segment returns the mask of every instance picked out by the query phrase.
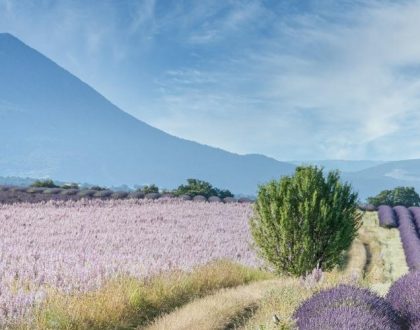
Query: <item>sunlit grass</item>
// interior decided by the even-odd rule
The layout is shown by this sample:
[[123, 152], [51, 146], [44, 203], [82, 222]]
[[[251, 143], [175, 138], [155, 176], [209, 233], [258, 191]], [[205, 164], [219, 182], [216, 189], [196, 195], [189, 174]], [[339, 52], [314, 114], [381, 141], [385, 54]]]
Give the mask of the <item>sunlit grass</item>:
[[192, 300], [212, 293], [223, 288], [227, 288], [249, 283], [254, 281], [269, 279], [273, 275], [262, 271], [226, 261], [218, 261], [198, 268], [191, 272], [174, 272], [160, 275], [144, 281], [132, 278], [120, 278], [110, 282], [97, 291], [82, 294], [68, 295], [56, 292], [49, 295], [47, 299], [35, 312], [34, 320], [29, 324], [22, 323], [17, 328], [24, 329], [127, 329], [146, 324], [158, 316], [169, 312], [176, 308], [185, 304]]

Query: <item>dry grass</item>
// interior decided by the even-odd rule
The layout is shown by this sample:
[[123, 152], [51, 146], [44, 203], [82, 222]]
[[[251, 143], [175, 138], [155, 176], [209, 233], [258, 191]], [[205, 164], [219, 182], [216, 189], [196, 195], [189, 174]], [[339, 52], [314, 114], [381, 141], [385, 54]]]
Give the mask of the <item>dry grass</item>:
[[386, 294], [391, 284], [409, 271], [406, 262], [405, 257], [400, 238], [398, 228], [389, 229], [380, 227], [376, 212], [367, 212], [363, 219], [363, 225], [360, 230], [360, 239], [369, 251], [368, 265], [366, 271], [364, 284], [373, 290], [382, 295]]
[[190, 303], [170, 314], [157, 319], [156, 322], [146, 329], [151, 330], [193, 330], [198, 329], [202, 330], [223, 329], [230, 329], [241, 323], [257, 306], [258, 301], [263, 298], [266, 292], [278, 283], [278, 280], [273, 281], [264, 281], [243, 286], [233, 289], [222, 290], [214, 294]]
[[160, 275], [146, 281], [130, 278], [122, 278], [114, 280], [95, 292], [75, 295], [68, 295], [57, 293], [52, 293], [46, 302], [35, 311], [34, 323], [18, 325], [19, 329], [132, 329], [140, 325], [146, 324], [155, 318], [187, 303], [192, 300], [212, 293], [223, 288], [227, 288], [249, 283], [253, 281], [268, 279], [272, 277], [270, 274], [226, 261], [220, 261], [198, 268], [192, 272], [178, 272]]

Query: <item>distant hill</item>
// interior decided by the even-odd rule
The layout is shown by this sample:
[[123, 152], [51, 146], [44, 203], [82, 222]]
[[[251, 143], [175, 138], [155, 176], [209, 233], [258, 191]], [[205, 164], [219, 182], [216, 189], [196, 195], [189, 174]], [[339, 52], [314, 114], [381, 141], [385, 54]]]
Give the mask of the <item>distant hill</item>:
[[9, 34], [0, 34], [0, 176], [38, 177], [49, 177], [63, 181], [89, 182], [111, 186], [156, 183], [159, 187], [170, 188], [176, 187], [190, 177], [205, 180], [220, 188], [227, 188], [236, 193], [255, 194], [258, 184], [293, 172], [295, 165], [259, 155], [240, 155], [175, 137], [148, 125], [122, 111], [89, 86], [44, 56]]
[[292, 163], [297, 165], [302, 164], [309, 164], [323, 166], [327, 171], [336, 169], [340, 170], [342, 179], [349, 182], [359, 194], [359, 198], [363, 201], [368, 197], [373, 196], [386, 189], [391, 189], [400, 186], [413, 186], [420, 194], [420, 160], [413, 160], [391, 161], [377, 161], [363, 160], [359, 161], [337, 160], [305, 161]]
[[392, 161], [352, 173], [343, 173], [343, 178], [351, 182], [356, 189], [360, 192], [360, 197], [363, 199], [376, 194], [385, 189], [391, 189], [400, 186], [413, 186], [420, 194], [420, 159], [416, 159], [412, 160]]

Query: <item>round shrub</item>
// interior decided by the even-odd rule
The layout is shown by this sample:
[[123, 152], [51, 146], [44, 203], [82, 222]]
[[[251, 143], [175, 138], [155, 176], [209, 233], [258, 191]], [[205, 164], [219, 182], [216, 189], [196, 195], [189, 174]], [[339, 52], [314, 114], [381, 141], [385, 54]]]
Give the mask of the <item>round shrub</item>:
[[109, 197], [114, 193], [110, 190], [98, 190], [98, 192], [97, 190], [93, 196], [96, 197], [101, 198], [105, 198]]
[[224, 203], [236, 203], [237, 201], [237, 199], [233, 197], [226, 197], [223, 199]]
[[80, 190], [77, 195], [80, 197], [84, 198], [85, 197], [93, 197], [93, 195], [98, 191], [94, 190], [87, 189], [83, 190]]
[[77, 194], [78, 194], [79, 190], [77, 189], [64, 189], [61, 193], [61, 195], [68, 196], [73, 196]]
[[249, 198], [242, 197], [238, 199], [238, 202], [241, 203], [252, 203], [253, 201]]
[[315, 330], [336, 329], [367, 330], [365, 329], [374, 330], [400, 330], [401, 326], [390, 317], [377, 315], [371, 311], [362, 307], [344, 306], [328, 309], [327, 309], [321, 313], [316, 317], [311, 319], [306, 322], [302, 322], [299, 326], [299, 330]]
[[48, 188], [43, 191], [43, 193], [49, 195], [54, 195], [59, 194], [63, 191], [62, 190], [61, 188]]
[[26, 189], [26, 192], [29, 193], [33, 194], [42, 193], [44, 192], [45, 188], [37, 187], [30, 187]]
[[53, 180], [49, 179], [44, 179], [46, 180], [38, 180], [34, 181], [31, 185], [31, 187], [35, 187], [50, 188], [58, 188], [60, 187], [56, 185]]
[[293, 315], [299, 330], [312, 329], [401, 329], [402, 320], [387, 301], [366, 289], [359, 288], [346, 285], [340, 285], [331, 289], [319, 292], [301, 304]]
[[196, 202], [203, 202], [207, 201], [206, 197], [201, 195], [197, 195], [193, 197], [193, 201]]
[[300, 276], [310, 272], [315, 268], [319, 267], [324, 270], [330, 270], [340, 262], [344, 253], [351, 245], [361, 223], [361, 215], [357, 208], [357, 194], [353, 192], [350, 185], [341, 183], [338, 172], [330, 172], [325, 178], [322, 169], [315, 167], [297, 167], [294, 176], [286, 176], [277, 181], [272, 181], [264, 185], [260, 186], [257, 200], [254, 207], [254, 215], [250, 221], [251, 232], [260, 256], [273, 266], [274, 270], [281, 274]]
[[114, 199], [123, 199], [127, 197], [128, 197], [128, 192], [120, 191], [119, 192], [115, 192], [111, 194], [111, 197]]
[[191, 201], [192, 199], [193, 198], [189, 195], [185, 194], [184, 195], [180, 195], [179, 198], [182, 200]]
[[145, 194], [143, 192], [139, 191], [129, 192], [129, 197], [135, 199], [141, 199], [145, 197]]
[[147, 193], [145, 196], [146, 199], [154, 200], [160, 198], [161, 195], [158, 193]]
[[358, 205], [359, 210], [363, 211], [372, 212], [377, 210], [376, 206], [372, 204], [362, 204]]
[[392, 207], [386, 205], [382, 205], [378, 207], [378, 213], [379, 223], [381, 227], [392, 228], [394, 228], [398, 226], [396, 216], [394, 211]]
[[395, 282], [394, 282], [389, 291], [386, 298], [392, 306], [410, 326], [415, 324], [420, 325], [420, 271], [414, 271], [405, 275]]
[[26, 192], [27, 187], [26, 189], [26, 187], [14, 186], [15, 187], [11, 187], [9, 190], [13, 192]]
[[174, 197], [174, 194], [173, 194], [169, 192], [164, 192], [166, 193], [162, 193], [159, 198], [170, 199]]
[[0, 186], [0, 191], [9, 191], [10, 190], [10, 186]]
[[221, 199], [217, 196], [211, 196], [208, 198], [208, 202], [213, 203], [221, 202]]

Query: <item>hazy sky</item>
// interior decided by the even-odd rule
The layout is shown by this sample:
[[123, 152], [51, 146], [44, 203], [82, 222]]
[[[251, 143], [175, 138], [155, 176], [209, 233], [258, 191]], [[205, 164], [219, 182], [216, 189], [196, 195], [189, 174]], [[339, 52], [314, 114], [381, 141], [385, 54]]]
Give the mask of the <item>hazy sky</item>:
[[53, 1], [0, 0], [0, 32], [10, 32], [91, 85], [123, 110], [148, 123], [175, 135], [239, 153], [262, 153], [281, 160], [338, 158], [345, 159], [389, 159], [420, 158], [420, 1], [377, 1], [231, 0]]

